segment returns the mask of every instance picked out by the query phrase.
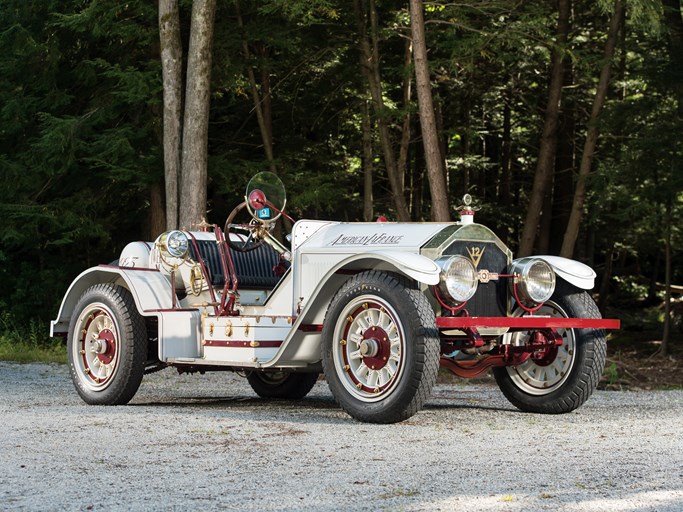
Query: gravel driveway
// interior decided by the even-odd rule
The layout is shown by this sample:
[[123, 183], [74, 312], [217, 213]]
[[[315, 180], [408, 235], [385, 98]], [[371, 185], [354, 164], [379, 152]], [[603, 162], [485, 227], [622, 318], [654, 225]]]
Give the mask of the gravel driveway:
[[486, 510], [505, 511], [554, 510], [579, 511], [683, 510], [683, 391], [635, 392], [598, 392], [579, 410], [563, 416], [545, 416], [521, 413], [512, 408], [495, 387], [484, 385], [438, 385], [424, 411], [402, 424], [386, 426], [361, 424], [339, 411], [324, 382], [318, 382], [309, 397], [299, 403], [257, 400], [245, 380], [234, 374], [179, 376], [171, 369], [147, 376], [131, 405], [115, 407], [85, 406], [75, 394], [65, 366], [0, 363], [0, 508], [4, 510], [345, 510]]

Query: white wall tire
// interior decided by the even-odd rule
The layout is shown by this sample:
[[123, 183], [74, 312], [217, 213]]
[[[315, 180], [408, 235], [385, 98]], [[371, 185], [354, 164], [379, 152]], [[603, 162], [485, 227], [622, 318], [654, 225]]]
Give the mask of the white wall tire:
[[410, 287], [406, 281], [391, 274], [369, 271], [355, 276], [345, 283], [332, 300], [327, 312], [323, 329], [323, 368], [331, 391], [342, 408], [357, 420], [378, 423], [392, 423], [404, 420], [418, 412], [428, 397], [438, 372], [440, 345], [433, 312], [426, 298], [420, 291]]
[[68, 331], [67, 350], [72, 381], [82, 399], [88, 404], [107, 405], [118, 405], [127, 403], [135, 394], [142, 380], [147, 352], [147, 339], [144, 321], [139, 314], [129, 291], [119, 286], [107, 283], [92, 286], [85, 291], [75, 307]]
[[[523, 411], [556, 414], [569, 412], [581, 406], [590, 396], [596, 388], [604, 369], [606, 353], [606, 342], [604, 330], [598, 329], [558, 329], [564, 343], [553, 352], [552, 356], [539, 360], [530, 359], [519, 365], [494, 368], [493, 374], [501, 390], [511, 403]], [[599, 311], [588, 293], [561, 281], [552, 297], [536, 314], [554, 317], [601, 318]], [[523, 345], [530, 333], [514, 333], [505, 336], [514, 344]]]

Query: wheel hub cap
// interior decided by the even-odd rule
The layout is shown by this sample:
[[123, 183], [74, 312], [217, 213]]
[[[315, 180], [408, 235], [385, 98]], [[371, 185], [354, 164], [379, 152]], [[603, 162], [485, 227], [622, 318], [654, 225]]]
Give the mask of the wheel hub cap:
[[379, 351], [379, 345], [377, 339], [368, 339], [362, 341], [360, 347], [360, 352], [363, 357], [372, 357], [376, 356]]
[[360, 355], [362, 356], [364, 364], [369, 368], [373, 370], [379, 370], [385, 367], [391, 355], [391, 343], [389, 340], [389, 336], [385, 330], [378, 326], [372, 326], [363, 333], [363, 338], [359, 347]]
[[74, 356], [74, 360], [79, 362], [79, 369], [80, 377], [85, 384], [92, 389], [102, 389], [108, 385], [115, 371], [118, 360], [118, 351], [117, 330], [111, 313], [100, 304], [94, 304], [82, 313], [79, 320], [78, 342], [74, 344], [74, 350], [78, 352]]
[[404, 337], [395, 313], [391, 308], [374, 297], [365, 296], [357, 299], [348, 305], [337, 325], [336, 331], [337, 347], [336, 355], [345, 387], [358, 398], [365, 401], [372, 401], [380, 399], [392, 390], [402, 366]]
[[98, 338], [93, 341], [93, 347], [92, 351], [98, 355], [98, 359], [104, 364], [108, 364], [113, 360], [115, 349], [115, 338], [113, 332], [108, 329], [104, 329], [99, 334]]
[[[548, 337], [541, 332], [531, 336], [526, 333], [516, 333], [512, 335], [512, 343], [519, 346], [529, 343], [542, 344], [546, 346], [532, 353], [522, 362], [507, 369], [512, 379], [521, 390], [531, 395], [539, 396], [548, 394], [563, 384], [568, 377], [574, 364], [575, 352], [575, 337], [573, 329], [559, 329], [556, 338]], [[569, 316], [558, 305], [549, 300], [537, 313], [552, 317], [565, 318]]]

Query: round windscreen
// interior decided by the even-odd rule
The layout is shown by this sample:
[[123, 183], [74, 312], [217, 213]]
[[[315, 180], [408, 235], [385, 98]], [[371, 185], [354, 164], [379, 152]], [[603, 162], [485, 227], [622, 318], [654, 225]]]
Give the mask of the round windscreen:
[[284, 209], [286, 202], [286, 197], [285, 188], [282, 182], [278, 176], [271, 172], [264, 171], [259, 173], [252, 178], [247, 186], [246, 195], [247, 206], [250, 212], [255, 218], [264, 222], [276, 220]]

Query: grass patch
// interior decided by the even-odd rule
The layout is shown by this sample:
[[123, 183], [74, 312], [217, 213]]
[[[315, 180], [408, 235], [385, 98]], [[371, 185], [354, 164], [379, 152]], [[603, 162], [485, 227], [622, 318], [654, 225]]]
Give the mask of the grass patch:
[[47, 335], [45, 325], [34, 320], [25, 328], [21, 329], [16, 327], [7, 314], [3, 314], [0, 318], [0, 360], [24, 363], [38, 362], [47, 363], [57, 363], [66, 364], [67, 360], [65, 340], [57, 338], [50, 339]]

